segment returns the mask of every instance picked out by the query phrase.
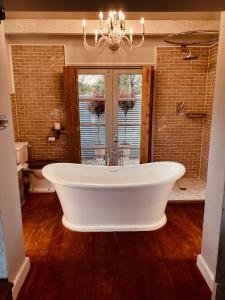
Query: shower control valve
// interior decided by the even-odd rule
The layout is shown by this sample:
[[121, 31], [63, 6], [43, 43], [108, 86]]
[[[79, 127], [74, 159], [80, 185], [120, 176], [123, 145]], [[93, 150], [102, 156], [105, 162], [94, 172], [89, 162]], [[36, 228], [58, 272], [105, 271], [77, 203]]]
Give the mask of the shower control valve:
[[5, 115], [0, 115], [0, 130], [2, 130], [6, 128], [7, 128], [7, 122], [8, 124], [7, 116]]

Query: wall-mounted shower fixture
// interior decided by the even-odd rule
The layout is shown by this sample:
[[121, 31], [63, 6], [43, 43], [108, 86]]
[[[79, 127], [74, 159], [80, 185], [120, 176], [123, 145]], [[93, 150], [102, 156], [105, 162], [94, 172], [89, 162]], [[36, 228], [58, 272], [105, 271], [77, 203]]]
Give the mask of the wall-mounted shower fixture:
[[176, 105], [176, 115], [178, 116], [182, 116], [186, 114], [185, 111], [184, 102], [177, 102]]
[[185, 103], [183, 102], [177, 102], [176, 105], [176, 115], [179, 116], [187, 116], [185, 117], [194, 119], [199, 118], [203, 118], [207, 117], [207, 114], [203, 112], [186, 112], [185, 109]]
[[183, 60], [193, 60], [198, 58], [198, 55], [189, 49], [188, 49], [186, 45], [181, 45], [181, 50], [183, 58]]
[[193, 60], [198, 58], [198, 56], [196, 52], [189, 48], [189, 47], [194, 46], [211, 45], [217, 42], [218, 41], [219, 31], [209, 30], [195, 30], [197, 31], [192, 31], [182, 32], [175, 34], [170, 35], [166, 37], [165, 42], [175, 45], [180, 45], [181, 49], [183, 60]]
[[7, 127], [8, 122], [7, 117], [6, 115], [0, 115], [0, 130], [6, 129]]

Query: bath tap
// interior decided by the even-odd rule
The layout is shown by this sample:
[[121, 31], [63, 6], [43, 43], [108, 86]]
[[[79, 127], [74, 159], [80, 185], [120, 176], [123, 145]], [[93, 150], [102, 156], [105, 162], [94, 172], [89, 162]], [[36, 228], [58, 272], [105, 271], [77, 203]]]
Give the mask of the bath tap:
[[105, 151], [105, 165], [108, 166], [110, 165], [110, 149], [108, 146]]
[[123, 149], [124, 148], [120, 147], [118, 149], [118, 156], [117, 154], [118, 164], [119, 166], [123, 166], [123, 161], [124, 163], [123, 157], [124, 159], [123, 154]]
[[118, 138], [117, 134], [114, 133], [113, 145], [112, 154], [112, 163], [113, 165], [117, 165], [118, 161]]
[[113, 160], [113, 165], [117, 165], [122, 166], [123, 164], [123, 150], [122, 148], [118, 146], [118, 136], [115, 134], [114, 133], [113, 146], [112, 154]]

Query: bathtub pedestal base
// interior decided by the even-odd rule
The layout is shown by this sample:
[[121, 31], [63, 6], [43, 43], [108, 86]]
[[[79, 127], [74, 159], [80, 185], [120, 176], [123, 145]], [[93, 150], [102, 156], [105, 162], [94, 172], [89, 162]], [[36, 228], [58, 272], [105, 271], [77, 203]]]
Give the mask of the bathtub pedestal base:
[[84, 232], [108, 232], [129, 231], [151, 231], [156, 230], [162, 227], [166, 224], [167, 220], [165, 213], [162, 218], [162, 219], [157, 222], [151, 224], [135, 225], [89, 225], [87, 226], [83, 225], [79, 225], [73, 224], [67, 221], [65, 217], [64, 215], [62, 219], [62, 224], [67, 228], [73, 231]]

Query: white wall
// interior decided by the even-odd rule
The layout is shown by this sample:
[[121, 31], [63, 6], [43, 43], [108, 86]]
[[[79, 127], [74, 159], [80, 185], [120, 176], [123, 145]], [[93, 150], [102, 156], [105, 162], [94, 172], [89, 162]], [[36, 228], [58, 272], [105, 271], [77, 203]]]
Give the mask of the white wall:
[[213, 113], [210, 148], [209, 155], [209, 161], [207, 185], [204, 222], [203, 231], [203, 235], [201, 255], [198, 256], [198, 265], [212, 290], [216, 271], [219, 237], [222, 211], [225, 176], [225, 12], [223, 12], [221, 16], [221, 26], [218, 55], [215, 88]]
[[120, 53], [114, 54], [107, 50], [100, 54], [99, 54], [94, 51], [87, 51], [84, 47], [82, 38], [77, 36], [51, 36], [41, 35], [39, 36], [35, 35], [31, 36], [21, 35], [8, 35], [7, 38], [7, 43], [10, 44], [60, 44], [65, 46], [65, 64], [68, 65], [72, 64], [79, 65], [89, 65], [87, 66], [97, 65], [101, 66], [102, 65], [106, 66], [113, 65], [140, 65], [151, 64], [151, 65], [156, 63], [156, 47], [161, 46], [171, 46], [164, 42], [162, 37], [146, 37], [144, 44], [139, 48], [135, 49], [131, 52], [126, 52], [122, 49]]
[[10, 82], [9, 69], [7, 57], [7, 52], [5, 40], [3, 23], [0, 24], [0, 102], [0, 114], [4, 114], [7, 115], [9, 122], [7, 129], [0, 131], [0, 171], [1, 169], [0, 178], [0, 217], [2, 225], [7, 266], [8, 279], [15, 284], [14, 291], [14, 295], [16, 295], [22, 283], [27, 271], [29, 268], [29, 261], [25, 257], [21, 213], [16, 165], [16, 160], [14, 142], [10, 96]]

